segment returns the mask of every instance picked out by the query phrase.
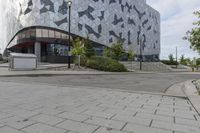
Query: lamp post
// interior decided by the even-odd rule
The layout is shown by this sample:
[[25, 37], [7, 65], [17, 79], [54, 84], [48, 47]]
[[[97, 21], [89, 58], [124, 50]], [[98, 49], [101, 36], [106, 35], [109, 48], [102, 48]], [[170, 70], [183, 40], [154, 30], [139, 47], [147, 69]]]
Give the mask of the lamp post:
[[176, 70], [178, 67], [178, 48], [176, 46]]
[[67, 34], [69, 35], [68, 40], [68, 68], [71, 68], [70, 63], [71, 65], [71, 57], [70, 50], [71, 52], [70, 44], [71, 30], [71, 9], [72, 1], [69, 1], [68, 0], [67, 5], [69, 9], [69, 18], [68, 25], [69, 23], [68, 28], [69, 32], [68, 30], [69, 33]]
[[139, 39], [140, 51], [140, 71], [142, 71], [142, 59], [143, 61], [142, 56], [142, 42], [141, 41], [143, 40]]

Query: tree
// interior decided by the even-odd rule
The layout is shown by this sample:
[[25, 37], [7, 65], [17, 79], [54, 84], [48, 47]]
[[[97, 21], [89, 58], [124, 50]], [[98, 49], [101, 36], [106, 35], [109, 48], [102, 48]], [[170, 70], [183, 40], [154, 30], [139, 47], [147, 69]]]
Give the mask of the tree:
[[169, 61], [172, 62], [174, 62], [174, 59], [173, 54], [171, 54], [167, 57], [169, 57]]
[[88, 36], [84, 39], [82, 40], [84, 40], [85, 48], [85, 55], [88, 59], [89, 58], [93, 56], [95, 56], [95, 51], [93, 46], [92, 45], [91, 41], [89, 40], [89, 36]]
[[185, 65], [189, 64], [188, 63], [187, 58], [186, 60], [183, 54], [180, 59], [180, 64]]
[[132, 46], [130, 46], [128, 50], [127, 57], [128, 55], [128, 60], [131, 61], [131, 68], [133, 72], [133, 61], [135, 56]]
[[199, 57], [196, 61], [196, 65], [199, 66], [200, 66], [200, 59]]
[[107, 48], [104, 48], [103, 54], [106, 58], [107, 57], [113, 58], [111, 57], [112, 55], [112, 50], [110, 48], [106, 47]]
[[198, 52], [199, 54], [200, 52], [200, 11], [196, 11], [198, 12], [194, 12], [194, 13], [197, 17], [199, 19], [198, 21], [193, 23], [193, 25], [197, 26], [196, 27], [191, 29], [191, 30], [186, 32], [186, 36], [182, 38], [185, 40], [188, 40], [191, 44], [190, 46], [193, 50]]
[[132, 46], [131, 44], [128, 48], [127, 55], [129, 61], [133, 61], [135, 56], [135, 54]]
[[118, 40], [116, 43], [112, 44], [111, 48], [112, 52], [111, 51], [112, 55], [111, 53], [113, 59], [118, 60], [119, 61], [121, 57], [125, 54], [125, 50], [124, 50], [122, 41]]
[[78, 57], [78, 65], [80, 68], [80, 61], [81, 59], [80, 60], [81, 56], [85, 56], [85, 52], [86, 54], [85, 50], [86, 51], [84, 46], [85, 44], [84, 45], [84, 40], [83, 40], [79, 38], [78, 38], [74, 40], [73, 43], [73, 48], [71, 52], [71, 54], [77, 57]]
[[109, 57], [118, 61], [121, 59], [119, 58], [122, 58], [125, 53], [125, 49], [123, 47], [123, 43], [121, 41], [117, 41], [117, 42], [112, 44], [110, 48], [106, 47], [108, 48], [104, 48], [104, 56]]

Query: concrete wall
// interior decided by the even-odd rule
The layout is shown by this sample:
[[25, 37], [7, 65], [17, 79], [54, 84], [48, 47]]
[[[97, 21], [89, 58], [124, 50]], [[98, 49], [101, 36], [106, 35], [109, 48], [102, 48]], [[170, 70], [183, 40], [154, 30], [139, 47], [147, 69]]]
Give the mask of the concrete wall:
[[[72, 9], [72, 29], [71, 27], [72, 33], [85, 37], [89, 34], [90, 39], [96, 42], [109, 46], [119, 38], [123, 40], [125, 49], [130, 47], [130, 46], [134, 49], [135, 53], [139, 54], [139, 47], [138, 43], [141, 39], [142, 45], [143, 55], [160, 55], [160, 14], [155, 10], [146, 4], [146, 0], [73, 0]], [[66, 1], [60, 0], [6, 0], [6, 8], [1, 6], [1, 10], [3, 7], [3, 21], [4, 31], [0, 33], [4, 37], [2, 44], [4, 48], [14, 35], [21, 29], [31, 26], [47, 26], [59, 29], [68, 31], [68, 12], [66, 4]]]

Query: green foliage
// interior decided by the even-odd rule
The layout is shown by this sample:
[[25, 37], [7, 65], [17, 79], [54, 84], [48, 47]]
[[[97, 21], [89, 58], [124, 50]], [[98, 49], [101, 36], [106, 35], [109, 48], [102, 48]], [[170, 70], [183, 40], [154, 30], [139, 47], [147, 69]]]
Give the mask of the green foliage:
[[169, 60], [162, 60], [161, 62], [167, 65], [178, 65], [178, 62], [174, 60], [173, 54], [171, 54], [167, 57], [169, 57]]
[[172, 62], [174, 62], [174, 59], [173, 54], [171, 54], [167, 57], [169, 57], [169, 61]]
[[1, 53], [0, 56], [0, 61], [3, 61], [3, 58]]
[[178, 62], [174, 61], [165, 60], [161, 60], [161, 62], [167, 65], [178, 65]]
[[132, 48], [133, 47], [129, 47], [129, 49], [127, 55], [129, 61], [133, 61], [135, 56], [134, 52]]
[[84, 39], [83, 39], [85, 46], [85, 55], [88, 59], [89, 58], [93, 56], [95, 56], [95, 51], [93, 46], [92, 45], [91, 41], [89, 40], [89, 36], [88, 36]]
[[103, 55], [106, 57], [108, 57], [112, 58], [112, 50], [110, 48], [106, 47], [105, 49], [104, 47]]
[[115, 60], [111, 59], [112, 58], [98, 56], [94, 56], [87, 60], [86, 66], [90, 68], [103, 71], [116, 72], [127, 72], [127, 70], [124, 65]]
[[119, 59], [124, 55], [125, 51], [123, 47], [123, 43], [121, 41], [117, 41], [117, 43], [114, 43], [111, 47], [112, 51], [112, 55], [113, 59], [117, 60], [121, 60]]
[[189, 64], [188, 63], [188, 59], [185, 59], [184, 55], [182, 55], [180, 59], [180, 64], [185, 65]]
[[117, 42], [112, 44], [111, 48], [105, 48], [104, 51], [104, 56], [109, 57], [111, 58], [119, 61], [124, 55], [125, 53], [125, 51], [123, 47], [123, 43], [121, 41], [117, 41]]
[[190, 47], [194, 50], [200, 53], [200, 11], [196, 11], [198, 12], [194, 12], [194, 13], [197, 17], [199, 19], [198, 21], [193, 23], [193, 25], [197, 26], [196, 27], [187, 32], [185, 37], [183, 37], [184, 40], [188, 40], [191, 44]]
[[85, 56], [86, 51], [85, 53], [84, 41], [79, 38], [78, 38], [74, 40], [73, 43], [73, 49], [71, 50], [71, 54], [75, 56], [82, 55], [80, 56]]
[[199, 57], [196, 61], [196, 65], [199, 66], [200, 66], [200, 59]]
[[57, 48], [55, 46], [53, 50], [54, 50], [54, 55], [56, 55], [56, 57], [59, 53]]

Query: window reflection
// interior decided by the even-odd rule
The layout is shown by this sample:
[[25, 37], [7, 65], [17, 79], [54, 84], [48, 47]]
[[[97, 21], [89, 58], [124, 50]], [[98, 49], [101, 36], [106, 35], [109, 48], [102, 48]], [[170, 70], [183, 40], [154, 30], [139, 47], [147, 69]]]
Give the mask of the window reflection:
[[61, 56], [67, 56], [68, 55], [68, 51], [69, 47], [64, 45], [58, 44], [49, 44], [47, 48], [48, 55]]
[[42, 37], [47, 38], [49, 37], [48, 32], [48, 30], [47, 29], [43, 29], [42, 32]]
[[49, 30], [49, 38], [54, 38], [54, 31], [53, 30]]
[[30, 29], [30, 33], [29, 31], [30, 35], [30, 37], [36, 37], [36, 30], [34, 29]]
[[55, 32], [55, 38], [61, 38], [61, 33], [56, 31]]
[[36, 29], [36, 36], [40, 38], [41, 36], [42, 38], [42, 30], [40, 29]]

